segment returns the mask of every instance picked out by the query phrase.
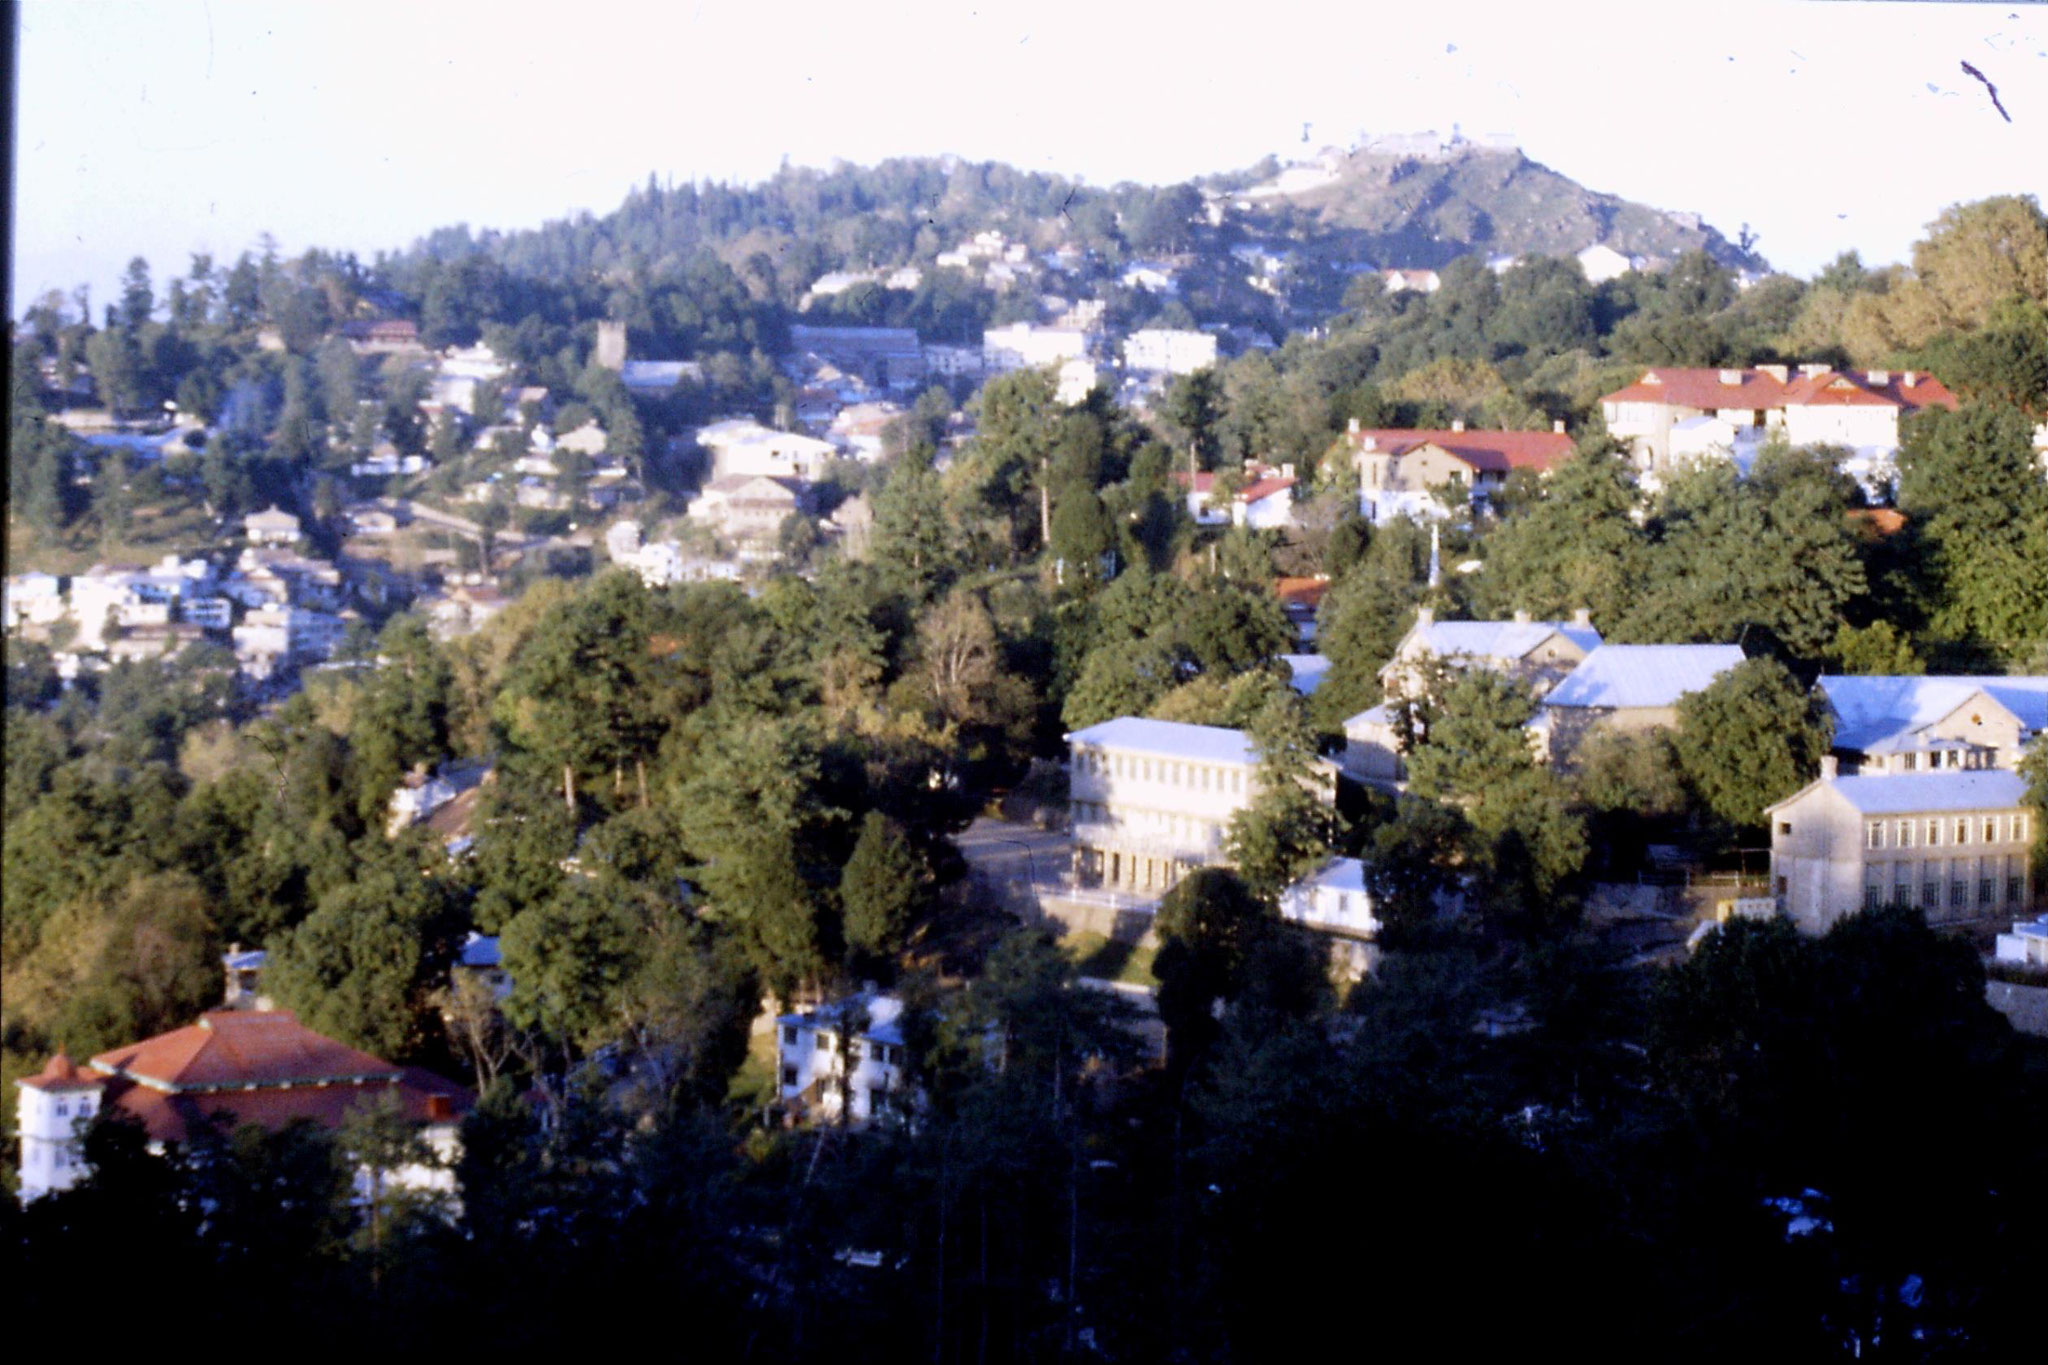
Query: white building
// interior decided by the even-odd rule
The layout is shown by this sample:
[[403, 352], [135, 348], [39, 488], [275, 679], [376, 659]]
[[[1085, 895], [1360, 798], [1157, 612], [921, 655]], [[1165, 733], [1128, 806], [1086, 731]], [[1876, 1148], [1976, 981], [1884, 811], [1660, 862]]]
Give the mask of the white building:
[[888, 1115], [891, 1102], [909, 1103], [905, 1080], [906, 1054], [901, 1024], [903, 1005], [898, 997], [867, 992], [804, 1014], [785, 1015], [778, 1019], [778, 1094], [783, 1103], [799, 1113], [829, 1120], [845, 1115], [854, 1123]]
[[303, 538], [300, 521], [295, 515], [284, 512], [274, 505], [263, 511], [249, 514], [244, 518], [245, 534], [252, 545], [294, 545]]
[[1822, 676], [1816, 683], [1834, 721], [1833, 749], [1844, 771], [1855, 775], [2016, 768], [2024, 749], [2048, 727], [2048, 676]]
[[661, 360], [627, 360], [620, 370], [621, 383], [634, 396], [664, 397], [686, 380], [701, 381], [703, 376], [701, 364], [689, 361]]
[[697, 443], [711, 454], [711, 480], [739, 477], [791, 478], [806, 481], [817, 481], [827, 463], [838, 456], [831, 443], [796, 433], [776, 431], [749, 419], [729, 419], [709, 425], [698, 432]]
[[63, 619], [68, 611], [61, 580], [57, 576], [39, 572], [29, 572], [6, 578], [4, 593], [4, 627], [10, 631], [24, 625], [49, 626]]
[[[1899, 441], [1899, 418], [1930, 406], [1954, 409], [1957, 399], [1941, 382], [1923, 371], [1836, 371], [1821, 363], [1797, 366], [1773, 365], [1715, 370], [1666, 367], [1646, 369], [1632, 385], [1602, 396], [1602, 413], [1611, 434], [1630, 444], [1639, 469], [1660, 473], [1684, 453], [1696, 458], [1699, 451], [1724, 442], [1738, 458], [1741, 446], [1775, 430], [1792, 445], [1827, 444], [1847, 447], [1852, 453], [1845, 467], [1866, 483], [1887, 475]], [[1718, 419], [1715, 427], [1686, 426], [1702, 416]]]
[[1618, 277], [1645, 264], [1643, 258], [1624, 254], [1601, 242], [1577, 252], [1576, 258], [1589, 283], [1598, 284]]
[[445, 377], [460, 377], [484, 381], [500, 379], [510, 372], [510, 366], [486, 344], [480, 343], [466, 348], [451, 348], [444, 352], [439, 363], [439, 374]]
[[1142, 372], [1186, 375], [1214, 365], [1217, 359], [1217, 338], [1211, 334], [1195, 330], [1158, 328], [1136, 330], [1123, 342], [1122, 355], [1126, 369]]
[[1930, 921], [1979, 919], [2037, 908], [2028, 865], [2036, 815], [2026, 804], [2025, 780], [2010, 770], [1920, 772], [1842, 777], [1830, 756], [1819, 779], [1765, 810], [1770, 823], [1773, 891], [1783, 912], [1805, 931], [1820, 933], [1846, 914], [1890, 904], [1918, 905]]
[[2011, 933], [1997, 935], [1994, 956], [1997, 961], [2021, 964], [2037, 968], [2048, 969], [2048, 914], [2043, 914], [2031, 920], [2014, 921]]
[[1371, 895], [1365, 879], [1365, 865], [1357, 858], [1333, 858], [1317, 871], [1288, 887], [1280, 896], [1281, 917], [1318, 930], [1350, 938], [1373, 939], [1381, 927], [1373, 913]]
[[143, 1126], [153, 1151], [191, 1140], [199, 1123], [216, 1116], [230, 1129], [249, 1122], [274, 1130], [299, 1119], [334, 1128], [359, 1106], [392, 1099], [438, 1160], [385, 1174], [385, 1183], [451, 1193], [460, 1119], [473, 1099], [466, 1090], [416, 1068], [399, 1067], [315, 1033], [286, 1011], [220, 1009], [210, 1012], [193, 1025], [99, 1054], [81, 1069], [59, 1054], [38, 1075], [19, 1080], [18, 1123], [23, 1139], [20, 1195], [24, 1202], [69, 1187], [84, 1176], [79, 1129], [100, 1110], [111, 1110]]
[[984, 372], [991, 374], [1009, 373], [1017, 370], [1057, 365], [1066, 360], [1087, 358], [1093, 337], [1090, 333], [1072, 329], [1038, 327], [1023, 322], [984, 331], [982, 351]]
[[[1122, 717], [1068, 734], [1070, 807], [1075, 879], [1083, 885], [1101, 885], [1157, 894], [1195, 867], [1226, 864], [1225, 838], [1231, 818], [1258, 796], [1258, 755], [1251, 739], [1240, 730], [1131, 717]], [[1322, 799], [1334, 800], [1334, 790], [1325, 783]]]
[[1597, 731], [1626, 734], [1672, 728], [1678, 723], [1678, 702], [1685, 696], [1705, 689], [1723, 674], [1740, 665], [1746, 657], [1737, 645], [1601, 645], [1593, 650], [1542, 699], [1529, 726], [1540, 750], [1551, 762], [1565, 763], [1589, 735]]
[[1455, 669], [1482, 668], [1518, 679], [1546, 692], [1604, 642], [1583, 609], [1568, 621], [1533, 621], [1527, 612], [1518, 612], [1508, 621], [1438, 621], [1432, 608], [1418, 608], [1415, 622], [1379, 675], [1389, 694], [1416, 695], [1427, 663], [1434, 661]]

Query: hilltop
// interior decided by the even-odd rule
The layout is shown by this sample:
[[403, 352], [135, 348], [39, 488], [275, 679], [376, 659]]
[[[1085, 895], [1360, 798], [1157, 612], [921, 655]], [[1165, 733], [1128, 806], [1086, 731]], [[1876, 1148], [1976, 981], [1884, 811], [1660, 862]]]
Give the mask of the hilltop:
[[1368, 139], [1350, 150], [1327, 149], [1312, 161], [1280, 168], [1271, 178], [1238, 192], [1234, 200], [1251, 218], [1277, 218], [1289, 209], [1313, 219], [1311, 234], [1337, 238], [1357, 257], [1379, 264], [1436, 268], [1464, 254], [1569, 256], [1600, 243], [1626, 255], [1668, 262], [1689, 251], [1702, 250], [1730, 267], [1760, 269], [1765, 263], [1692, 214], [1662, 210], [1592, 190], [1509, 145], [1419, 134]]

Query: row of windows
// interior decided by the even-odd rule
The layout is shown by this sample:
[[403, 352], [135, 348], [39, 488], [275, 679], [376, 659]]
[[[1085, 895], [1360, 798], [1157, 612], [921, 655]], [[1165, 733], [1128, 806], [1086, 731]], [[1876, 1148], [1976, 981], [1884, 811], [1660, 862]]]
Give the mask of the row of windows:
[[1148, 834], [1185, 840], [1215, 840], [1220, 838], [1223, 827], [1219, 822], [1166, 812], [1135, 810], [1121, 806], [1113, 809], [1098, 803], [1074, 802], [1070, 809], [1075, 824], [1112, 824], [1137, 834]]
[[1083, 750], [1075, 750], [1074, 761], [1077, 771], [1099, 775], [1110, 775], [1204, 791], [1242, 795], [1244, 791], [1245, 771], [1242, 767], [1228, 767]]
[[[867, 1056], [885, 1065], [902, 1061], [902, 1047], [872, 1042], [866, 1043], [857, 1038], [847, 1041], [846, 1055], [856, 1060]], [[821, 1030], [814, 1035], [813, 1046], [816, 1052], [830, 1052], [834, 1050], [835, 1035]], [[786, 1047], [800, 1047], [802, 1030], [799, 1026], [784, 1026], [783, 1041]]]
[[1990, 858], [1891, 864], [1872, 864], [1866, 869], [1864, 904], [1871, 909], [1883, 904], [1918, 905], [1931, 913], [1944, 907], [1957, 912], [1973, 907], [1987, 910], [2001, 902], [2011, 907], [2025, 900], [2024, 860], [2014, 855], [2002, 859]]
[[1896, 770], [1905, 772], [1947, 770], [1981, 770], [1993, 766], [1993, 750], [1973, 748], [1968, 750], [1910, 751], [1894, 756], [1893, 765]]
[[1995, 843], [2003, 839], [2013, 842], [2024, 842], [2028, 837], [2027, 814], [2016, 813], [2004, 816], [1993, 815], [1919, 819], [1873, 820], [1866, 821], [1866, 848], [1913, 848], [1917, 837], [1925, 847], [1941, 846], [1945, 839], [1953, 845], [1966, 845], [1972, 842]]

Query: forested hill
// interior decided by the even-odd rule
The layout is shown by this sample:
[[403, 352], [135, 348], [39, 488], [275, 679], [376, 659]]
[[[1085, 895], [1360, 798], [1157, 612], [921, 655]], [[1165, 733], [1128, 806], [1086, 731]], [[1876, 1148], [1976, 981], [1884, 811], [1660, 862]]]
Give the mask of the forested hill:
[[758, 290], [791, 296], [826, 271], [930, 263], [973, 232], [996, 227], [1042, 251], [1072, 243], [1113, 264], [1147, 254], [1217, 255], [1254, 240], [1291, 247], [1316, 260], [1387, 267], [1438, 267], [1463, 254], [1571, 254], [1597, 243], [1666, 262], [1701, 248], [1726, 265], [1761, 266], [1762, 261], [1691, 215], [1671, 213], [1593, 191], [1515, 151], [1456, 142], [1415, 153], [1374, 144], [1283, 171], [1274, 161], [1184, 185], [1097, 187], [1069, 178], [951, 157], [891, 159], [870, 167], [837, 164], [826, 170], [787, 166], [759, 185], [645, 183], [611, 213], [561, 219], [532, 230], [472, 233], [466, 225], [437, 230], [400, 257], [452, 259], [481, 248], [514, 273], [554, 281], [681, 263], [709, 248]]
[[1350, 240], [1355, 256], [1378, 264], [1437, 268], [1464, 254], [1569, 256], [1602, 242], [1621, 253], [1669, 261], [1692, 250], [1704, 250], [1725, 266], [1762, 268], [1762, 259], [1690, 214], [1664, 211], [1594, 191], [1513, 149], [1458, 142], [1436, 147], [1398, 145], [1416, 139], [1391, 139], [1347, 152], [1330, 151], [1251, 190], [1244, 199], [1271, 212], [1291, 208], [1312, 218], [1321, 233]]

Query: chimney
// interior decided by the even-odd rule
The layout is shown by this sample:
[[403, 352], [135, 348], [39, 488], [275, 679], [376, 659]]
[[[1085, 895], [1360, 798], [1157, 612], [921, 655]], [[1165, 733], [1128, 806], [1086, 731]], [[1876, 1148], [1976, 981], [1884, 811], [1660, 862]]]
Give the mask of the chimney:
[[1457, 433], [1465, 432], [1466, 424], [1463, 418], [1457, 418], [1452, 420], [1451, 427], [1452, 432]]
[[1552, 425], [1552, 432], [1555, 434], [1564, 434], [1566, 431], [1566, 422], [1562, 419], [1554, 419]]
[[1590, 613], [1588, 608], [1581, 607], [1575, 610], [1570, 622], [1574, 627], [1585, 628], [1591, 628]]
[[1719, 382], [1725, 386], [1739, 386], [1743, 381], [1743, 371], [1739, 369], [1720, 369], [1719, 374]]
[[1919, 372], [1912, 370], [1906, 370], [1901, 373], [1901, 382], [1904, 387], [1913, 387], [1919, 382]]
[[1790, 372], [1788, 366], [1783, 364], [1764, 364], [1756, 367], [1759, 373], [1769, 376], [1780, 384], [1788, 382]]
[[1831, 754], [1820, 758], [1820, 775], [1822, 780], [1831, 782], [1836, 780], [1838, 776], [1838, 758]]
[[1827, 364], [1809, 362], [1800, 364], [1799, 369], [1802, 378], [1813, 378], [1828, 372], [1830, 368]]
[[1285, 462], [1280, 465], [1280, 477], [1290, 479], [1295, 478], [1295, 466], [1290, 462]]
[[1416, 616], [1416, 626], [1421, 627], [1427, 627], [1433, 625], [1434, 619], [1434, 612], [1432, 607], [1417, 607]]
[[1361, 429], [1359, 420], [1356, 416], [1349, 418], [1347, 430], [1350, 435], [1356, 436]]
[[1890, 381], [1890, 373], [1885, 370], [1874, 370], [1867, 371], [1867, 379], [1872, 386], [1881, 387], [1888, 385]]

